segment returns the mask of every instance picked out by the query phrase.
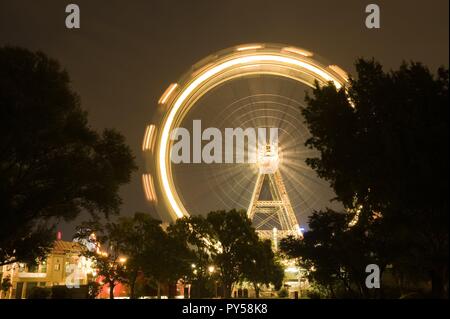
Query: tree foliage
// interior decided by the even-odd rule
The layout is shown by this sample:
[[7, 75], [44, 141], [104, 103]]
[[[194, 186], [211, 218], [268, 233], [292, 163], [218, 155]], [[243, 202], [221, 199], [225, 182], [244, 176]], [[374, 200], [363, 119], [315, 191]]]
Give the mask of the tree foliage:
[[257, 298], [259, 298], [259, 295], [262, 284], [268, 286], [272, 283], [277, 291], [281, 288], [284, 275], [284, 270], [272, 248], [272, 242], [269, 240], [259, 240], [256, 244], [250, 247], [247, 253], [247, 259], [243, 266], [243, 277], [252, 284]]
[[190, 251], [187, 247], [185, 242], [178, 237], [172, 236], [162, 228], [161, 221], [152, 218], [149, 214], [137, 212], [132, 217], [122, 216], [116, 220], [103, 224], [96, 222], [86, 222], [79, 226], [77, 230], [76, 239], [85, 245], [84, 256], [94, 261], [94, 267], [97, 272], [97, 276], [102, 282], [110, 287], [110, 297], [114, 298], [113, 289], [119, 283], [127, 284], [130, 289], [130, 298], [136, 298], [136, 284], [139, 275], [143, 275], [148, 280], [156, 283], [158, 290], [158, 297], [160, 297], [160, 288], [162, 284], [175, 284], [190, 271]]
[[0, 265], [17, 261], [32, 262], [38, 257], [45, 255], [52, 243], [55, 224], [61, 220], [72, 220], [83, 210], [96, 214], [110, 215], [117, 212], [121, 201], [118, 192], [120, 186], [129, 182], [131, 172], [135, 169], [134, 158], [122, 135], [108, 128], [99, 134], [89, 126], [86, 112], [82, 110], [79, 97], [72, 88], [67, 72], [61, 69], [59, 63], [40, 52], [35, 53], [21, 48], [1, 47], [0, 52], [0, 210], [1, 214], [0, 233]]
[[[106, 285], [109, 289], [109, 293], [110, 299], [114, 299], [114, 288], [120, 283], [127, 284], [128, 280], [126, 269], [124, 252], [125, 242], [121, 236], [121, 232], [120, 225], [116, 223], [108, 223], [104, 225], [94, 221], [90, 222], [83, 222], [77, 229], [75, 239], [83, 245], [82, 255], [92, 261], [92, 267], [95, 272], [92, 279], [96, 280], [98, 279], [101, 286]], [[95, 288], [93, 284], [89, 286]]]
[[[315, 223], [312, 234], [305, 237], [305, 242], [298, 245], [305, 249], [310, 249], [313, 235], [328, 240], [332, 240], [318, 230], [327, 227], [327, 218], [336, 218], [343, 221], [328, 230], [349, 235], [355, 233], [354, 241], [366, 242], [363, 236], [369, 236], [372, 242], [370, 250], [382, 264], [391, 263], [397, 271], [411, 274], [416, 282], [423, 274], [431, 278], [434, 296], [442, 296], [448, 279], [448, 222], [449, 218], [448, 193], [448, 69], [440, 68], [435, 76], [421, 63], [404, 63], [398, 70], [385, 72], [380, 64], [374, 61], [358, 60], [356, 66], [358, 77], [350, 79], [349, 87], [338, 90], [332, 85], [316, 86], [312, 96], [306, 97], [307, 105], [301, 110], [312, 136], [305, 145], [319, 151], [320, 156], [306, 160], [308, 165], [315, 169], [319, 176], [329, 181], [337, 196], [347, 209], [354, 211], [362, 208], [358, 224], [363, 231], [358, 235], [356, 230], [344, 231], [344, 225], [347, 218], [328, 212], [314, 216], [310, 222]], [[319, 262], [318, 272], [324, 271], [324, 280], [329, 282], [328, 262], [335, 266], [335, 261], [324, 258], [323, 263]], [[367, 253], [356, 249], [349, 258], [364, 260]], [[320, 246], [311, 252], [317, 259], [324, 248]], [[349, 240], [341, 245], [354, 244]], [[379, 217], [375, 222], [373, 216]]]
[[282, 240], [279, 248], [292, 258], [298, 258], [301, 267], [307, 270], [310, 282], [326, 289], [328, 297], [332, 298], [344, 296], [351, 297], [371, 297], [365, 284], [365, 279], [367, 275], [365, 272], [366, 264], [377, 263], [383, 270], [387, 264], [379, 257], [383, 253], [380, 247], [376, 246], [378, 242], [374, 238], [372, 231], [365, 227], [360, 223], [352, 227], [348, 226], [354, 215], [327, 210], [320, 212], [314, 212], [309, 219], [309, 231], [305, 232], [303, 240], [290, 237]]
[[281, 285], [283, 274], [280, 266], [276, 261], [269, 242], [264, 242], [260, 240], [245, 212], [234, 210], [226, 211], [222, 210], [210, 212], [206, 217], [198, 216], [180, 219], [174, 225], [170, 227], [170, 231], [186, 241], [195, 256], [195, 273], [191, 280], [205, 281], [209, 266], [214, 266], [215, 272], [223, 290], [223, 297], [230, 298], [233, 286], [240, 281], [247, 280], [255, 284], [270, 284]]
[[184, 241], [168, 232], [161, 229], [158, 239], [154, 246], [148, 246], [144, 253], [143, 271], [146, 276], [156, 282], [158, 290], [158, 297], [161, 297], [161, 285], [164, 284], [169, 287], [169, 298], [173, 297], [170, 287], [176, 285], [179, 280], [184, 278], [191, 272], [192, 254], [185, 241]]

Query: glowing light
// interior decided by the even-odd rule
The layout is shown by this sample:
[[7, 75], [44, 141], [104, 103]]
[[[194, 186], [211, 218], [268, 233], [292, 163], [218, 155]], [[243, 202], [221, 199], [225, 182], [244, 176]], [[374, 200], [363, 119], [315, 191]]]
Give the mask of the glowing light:
[[153, 151], [155, 142], [155, 137], [156, 139], [155, 132], [156, 128], [155, 125], [151, 124], [152, 125], [148, 125], [146, 129], [143, 142], [142, 149], [144, 151], [150, 150]]
[[213, 266], [209, 266], [208, 268], [208, 272], [211, 273], [213, 273], [215, 271], [215, 267]]
[[349, 81], [349, 78], [347, 73], [342, 69], [339, 66], [335, 65], [330, 65], [329, 68], [335, 72], [340, 76], [347, 82]]
[[276, 171], [277, 171], [279, 163], [278, 148], [276, 145], [270, 144], [266, 144], [258, 153], [258, 166], [261, 174], [272, 174]]
[[303, 233], [299, 225], [297, 224], [294, 226], [296, 230], [298, 235], [303, 238]]
[[166, 90], [161, 97], [158, 102], [159, 104], [163, 104], [166, 103], [170, 96], [177, 87], [179, 85], [175, 83], [172, 83]]
[[128, 260], [126, 259], [128, 258], [123, 257], [119, 258], [119, 262], [123, 264], [124, 263]]
[[285, 272], [294, 273], [298, 272], [300, 270], [296, 267], [292, 266], [288, 267], [285, 269]]
[[372, 216], [374, 220], [377, 219], [382, 218], [382, 213], [380, 212], [373, 212], [373, 215]]
[[259, 49], [263, 47], [262, 45], [250, 45], [246, 46], [243, 46], [236, 49], [238, 51], [243, 51]]
[[[168, 167], [169, 163], [167, 153], [171, 129], [178, 114], [185, 102], [197, 89], [202, 90], [209, 90], [208, 86], [204, 84], [210, 79], [223, 72], [257, 64], [272, 65], [276, 67], [293, 68], [297, 68], [300, 72], [308, 74], [313, 74], [315, 79], [322, 83], [331, 81], [339, 90], [342, 86], [344, 81], [317, 64], [303, 59], [308, 52], [304, 51], [301, 57], [296, 57], [286, 54], [285, 50], [275, 53], [273, 51], [261, 51], [250, 53], [245, 51], [253, 49], [263, 48], [263, 45], [249, 45], [238, 48], [237, 51], [244, 51], [241, 55], [231, 55], [225, 59], [222, 59], [194, 77], [192, 79], [187, 86], [183, 88], [177, 98], [172, 103], [162, 128], [160, 137], [158, 153], [157, 157], [159, 178], [165, 197], [172, 210], [178, 218], [189, 215], [177, 197], [169, 175]], [[161, 98], [160, 103], [166, 103], [168, 98], [177, 85], [171, 85]], [[287, 76], [282, 71], [277, 74], [281, 76]], [[307, 83], [308, 85], [313, 86], [313, 83]]]
[[142, 176], [142, 180], [144, 187], [145, 194], [148, 201], [149, 200], [151, 202], [156, 202], [157, 200], [152, 176], [149, 174], [143, 174]]
[[275, 226], [272, 230], [272, 235], [273, 247], [276, 252], [278, 249], [278, 230]]
[[352, 227], [354, 226], [358, 223], [360, 214], [364, 206], [360, 205], [355, 209], [352, 211], [356, 214], [355, 215], [351, 221], [349, 222], [348, 227]]
[[281, 50], [293, 53], [298, 54], [299, 54], [306, 57], [312, 57], [313, 55], [313, 53], [309, 51], [304, 50], [299, 48], [293, 47], [286, 47]]

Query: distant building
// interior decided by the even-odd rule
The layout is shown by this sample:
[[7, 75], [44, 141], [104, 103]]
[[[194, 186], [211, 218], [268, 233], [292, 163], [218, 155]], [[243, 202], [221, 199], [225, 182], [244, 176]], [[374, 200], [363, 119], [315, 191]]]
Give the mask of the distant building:
[[69, 288], [87, 284], [88, 276], [92, 272], [90, 260], [81, 255], [82, 248], [81, 243], [56, 240], [53, 247], [47, 257], [36, 266], [29, 266], [23, 263], [16, 263], [5, 265], [0, 268], [0, 284], [5, 279], [9, 278], [11, 286], [7, 293], [0, 293], [0, 298], [7, 299], [17, 299], [28, 298], [33, 288], [40, 287], [65, 286]]

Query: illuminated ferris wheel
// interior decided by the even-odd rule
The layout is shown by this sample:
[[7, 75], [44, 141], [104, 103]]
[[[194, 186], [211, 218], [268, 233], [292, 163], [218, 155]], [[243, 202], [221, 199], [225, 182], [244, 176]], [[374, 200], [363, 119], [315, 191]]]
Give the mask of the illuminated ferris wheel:
[[[147, 172], [142, 177], [144, 192], [147, 199], [157, 210], [162, 220], [170, 222], [182, 217], [199, 214], [221, 209], [245, 209], [261, 236], [267, 238], [272, 236], [294, 234], [300, 235], [309, 215], [312, 211], [335, 205], [331, 201], [335, 196], [328, 183], [318, 177], [314, 171], [306, 165], [305, 159], [319, 155], [314, 151], [305, 147], [304, 143], [310, 136], [301, 115], [305, 94], [313, 88], [316, 81], [320, 84], [331, 82], [339, 89], [348, 82], [347, 74], [336, 65], [331, 65], [311, 52], [292, 46], [272, 44], [248, 44], [227, 49], [209, 56], [195, 65], [175, 83], [169, 85], [158, 102], [158, 111], [153, 122], [147, 126], [142, 146], [146, 158]], [[220, 160], [205, 162], [201, 160], [193, 160], [196, 142], [200, 150], [208, 141], [203, 139], [201, 128], [214, 128], [215, 132], [225, 132], [231, 128], [247, 129], [277, 129], [276, 143], [268, 138], [263, 141], [258, 137], [255, 148], [246, 138], [247, 158], [254, 157], [256, 161], [238, 162]], [[188, 156], [191, 161], [174, 163], [171, 157], [175, 141], [174, 132], [180, 128], [191, 133]]]

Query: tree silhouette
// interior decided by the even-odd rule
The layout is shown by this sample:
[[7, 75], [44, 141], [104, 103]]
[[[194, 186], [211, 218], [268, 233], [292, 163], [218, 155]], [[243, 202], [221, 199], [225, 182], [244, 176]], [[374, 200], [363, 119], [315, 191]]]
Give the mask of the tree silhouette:
[[378, 228], [375, 232], [386, 248], [384, 261], [392, 263], [397, 270], [414, 275], [416, 279], [425, 274], [430, 277], [434, 296], [444, 296], [448, 278], [448, 222], [449, 218], [448, 191], [448, 136], [448, 69], [440, 68], [435, 76], [421, 63], [402, 64], [399, 70], [385, 72], [380, 64], [374, 61], [358, 60], [356, 66], [358, 79], [350, 79], [347, 93], [344, 88], [338, 90], [331, 84], [321, 87], [317, 85], [302, 111], [306, 123], [312, 135], [305, 145], [319, 151], [320, 157], [307, 159], [308, 165], [315, 169], [319, 176], [329, 181], [337, 194], [337, 198], [348, 209], [354, 210], [363, 207], [360, 223], [366, 223], [375, 215], [379, 218], [376, 223]]
[[69, 76], [56, 61], [39, 52], [35, 53], [21, 48], [4, 47], [0, 49], [0, 210], [1, 214], [0, 233], [0, 265], [18, 261], [33, 262], [37, 257], [45, 255], [54, 238], [53, 234], [56, 223], [61, 220], [73, 220], [83, 209], [94, 215], [102, 214], [107, 216], [117, 212], [121, 201], [118, 192], [120, 186], [129, 182], [131, 173], [135, 169], [134, 158], [122, 135], [111, 128], [98, 133], [89, 126], [86, 112], [81, 109], [79, 96], [71, 89]]
[[214, 276], [220, 281], [224, 298], [230, 298], [234, 284], [246, 279], [255, 284], [267, 284], [271, 283], [280, 286], [283, 276], [283, 272], [276, 260], [269, 243], [261, 241], [247, 216], [245, 211], [238, 211], [234, 209], [229, 211], [222, 210], [210, 212], [206, 217], [196, 216], [180, 219], [173, 225], [169, 226], [169, 233], [176, 237], [183, 238], [190, 248], [195, 259], [195, 275], [189, 278], [202, 283], [212, 275], [207, 273], [210, 266], [214, 267]]
[[104, 225], [95, 221], [87, 221], [78, 226], [74, 238], [82, 244], [83, 249], [81, 255], [92, 261], [92, 267], [96, 273], [94, 279], [100, 278], [101, 282], [100, 286], [108, 285], [109, 291], [109, 298], [114, 300], [114, 289], [119, 283], [128, 284], [128, 278], [126, 270], [125, 257], [124, 253], [126, 245], [126, 241], [122, 236], [122, 224], [116, 223], [108, 223]]
[[270, 240], [260, 240], [256, 244], [248, 247], [248, 250], [246, 255], [247, 259], [245, 263], [243, 263], [243, 277], [251, 283], [252, 283], [255, 291], [256, 298], [259, 298], [261, 287], [261, 285], [267, 285], [273, 284], [277, 291], [281, 288], [284, 275], [284, 269], [277, 259], [272, 249], [272, 244]]

